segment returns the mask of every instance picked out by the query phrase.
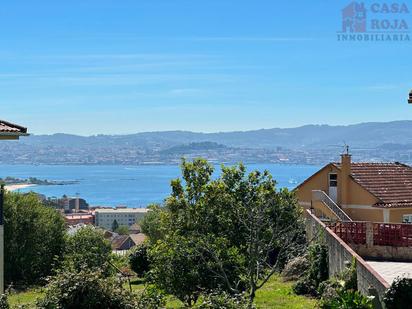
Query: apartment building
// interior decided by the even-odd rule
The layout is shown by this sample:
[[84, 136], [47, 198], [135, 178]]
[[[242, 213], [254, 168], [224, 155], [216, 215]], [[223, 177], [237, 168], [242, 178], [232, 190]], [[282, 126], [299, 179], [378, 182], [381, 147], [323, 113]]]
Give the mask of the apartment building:
[[148, 209], [142, 208], [106, 208], [102, 209], [95, 209], [95, 225], [102, 228], [107, 230], [111, 230], [114, 223], [116, 221], [118, 226], [124, 225], [129, 227], [138, 222], [143, 218], [146, 213], [147, 213]]

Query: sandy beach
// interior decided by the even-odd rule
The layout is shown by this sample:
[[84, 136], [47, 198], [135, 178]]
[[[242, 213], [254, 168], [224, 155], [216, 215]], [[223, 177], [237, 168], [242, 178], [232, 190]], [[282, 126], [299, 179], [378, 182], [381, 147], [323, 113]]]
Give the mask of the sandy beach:
[[17, 190], [29, 187], [36, 186], [33, 184], [18, 184], [14, 185], [9, 185], [5, 186], [5, 189], [8, 191], [17, 191]]

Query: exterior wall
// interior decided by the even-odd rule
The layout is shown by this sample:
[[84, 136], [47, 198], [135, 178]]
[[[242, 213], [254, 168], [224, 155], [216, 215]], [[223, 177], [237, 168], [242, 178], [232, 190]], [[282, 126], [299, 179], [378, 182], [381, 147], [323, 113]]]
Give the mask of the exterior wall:
[[[350, 178], [349, 183], [349, 191], [348, 204], [355, 205], [373, 205], [378, 202], [378, 199], [353, 180], [354, 179]], [[339, 190], [339, 181], [338, 183], [338, 192]]]
[[114, 221], [116, 220], [119, 226], [123, 225], [130, 226], [141, 220], [144, 216], [146, 212], [138, 211], [140, 212], [130, 211], [115, 211], [117, 210], [109, 211], [100, 211], [96, 210], [96, 226], [100, 227], [107, 230], [111, 230]]
[[18, 140], [19, 138], [19, 136], [10, 136], [0, 135], [0, 140]]
[[403, 215], [412, 214], [412, 208], [396, 208], [392, 209], [387, 209], [389, 210], [389, 214], [390, 222], [399, 223], [403, 223]]
[[318, 173], [315, 174], [298, 188], [296, 192], [299, 202], [302, 202], [310, 204], [312, 197], [312, 190], [321, 190], [328, 193], [329, 189], [328, 178], [329, 173], [337, 173], [340, 171], [336, 167], [330, 164], [321, 169]]
[[374, 208], [370, 206], [354, 205], [348, 205], [350, 206], [343, 207], [344, 211], [350, 216], [352, 220], [357, 221], [365, 221], [380, 222], [384, 222], [383, 210], [378, 208]]
[[412, 260], [412, 248], [410, 247], [383, 246], [372, 246], [357, 244], [349, 244], [351, 248], [355, 251], [360, 255], [366, 258], [370, 258], [376, 260], [383, 260], [411, 262]]
[[306, 212], [306, 229], [308, 239], [318, 239], [323, 240], [328, 247], [329, 253], [329, 274], [332, 275], [336, 274], [345, 270], [348, 264], [350, 264], [353, 258], [356, 260], [357, 266], [357, 278], [358, 288], [361, 293], [365, 295], [377, 295], [381, 303], [385, 292], [389, 287], [389, 284], [375, 271], [352, 249], [331, 230], [325, 226], [322, 222], [307, 210]]
[[317, 215], [320, 216], [330, 218], [335, 220], [338, 219], [334, 212], [331, 211], [323, 202], [319, 201], [315, 201], [311, 204], [314, 209]]

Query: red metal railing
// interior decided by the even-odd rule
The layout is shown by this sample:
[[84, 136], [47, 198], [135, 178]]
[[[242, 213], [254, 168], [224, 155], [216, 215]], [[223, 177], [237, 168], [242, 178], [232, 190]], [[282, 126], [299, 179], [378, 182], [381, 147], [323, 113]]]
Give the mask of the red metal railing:
[[371, 237], [373, 240], [373, 245], [382, 246], [412, 247], [412, 224], [400, 224], [378, 223], [372, 223], [354, 221], [350, 222], [331, 222], [326, 225], [338, 236], [347, 243], [360, 244], [366, 244], [367, 224], [372, 224]]
[[412, 246], [412, 225], [408, 224], [399, 224], [377, 223], [373, 223], [373, 237], [374, 245], [389, 246], [396, 246], [403, 247]]
[[331, 223], [329, 227], [343, 240], [348, 243], [361, 244], [366, 244], [366, 222], [357, 222], [354, 221], [350, 222], [339, 222]]

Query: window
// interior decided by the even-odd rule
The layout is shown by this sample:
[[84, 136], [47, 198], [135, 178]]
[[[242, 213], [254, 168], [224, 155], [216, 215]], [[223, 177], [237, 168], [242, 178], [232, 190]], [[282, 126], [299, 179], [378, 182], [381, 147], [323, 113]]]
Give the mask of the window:
[[405, 214], [407, 215], [403, 215], [403, 223], [407, 223], [412, 224], [412, 214]]
[[337, 174], [329, 174], [329, 187], [337, 187], [338, 182], [337, 179]]

